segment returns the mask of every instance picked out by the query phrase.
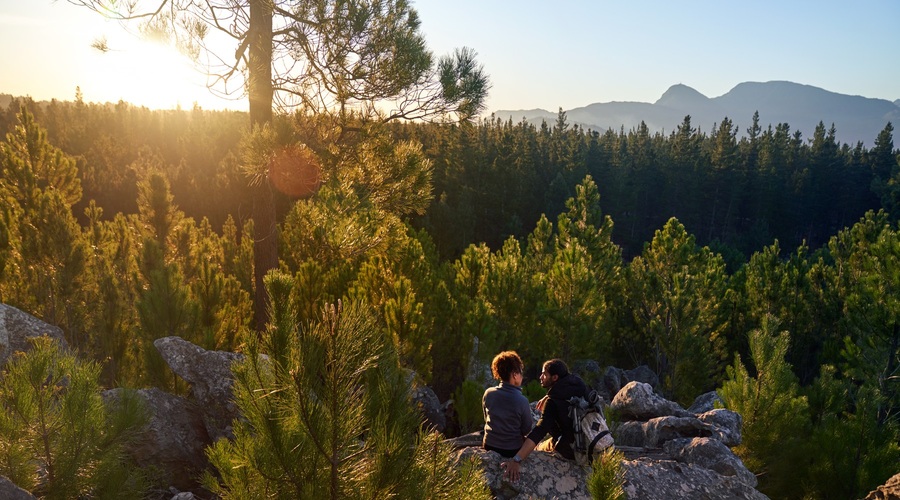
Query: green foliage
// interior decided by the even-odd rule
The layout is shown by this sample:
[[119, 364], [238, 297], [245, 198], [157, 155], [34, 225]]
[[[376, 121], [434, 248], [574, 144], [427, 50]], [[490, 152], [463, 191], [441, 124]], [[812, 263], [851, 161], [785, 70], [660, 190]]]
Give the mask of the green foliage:
[[896, 383], [900, 375], [900, 236], [887, 221], [887, 214], [869, 212], [859, 223], [833, 237], [828, 246], [835, 261], [833, 276], [836, 290], [843, 303], [843, 314], [839, 324], [844, 335], [841, 353], [842, 369], [848, 376], [877, 388], [884, 401], [880, 411], [880, 421], [898, 420], [897, 410], [900, 406], [900, 384]]
[[482, 403], [484, 388], [481, 384], [471, 380], [466, 380], [453, 392], [453, 400], [461, 435], [477, 431], [484, 427], [484, 415]]
[[628, 270], [629, 293], [628, 300], [632, 313], [636, 338], [644, 342], [645, 351], [639, 354], [650, 358], [662, 381], [664, 390], [682, 403], [692, 401], [696, 395], [712, 389], [709, 385], [720, 379], [725, 357], [723, 332], [727, 321], [723, 314], [723, 309], [726, 280], [722, 258], [707, 248], [697, 248], [694, 239], [676, 219], [671, 219], [654, 237], [641, 256], [634, 259]]
[[542, 387], [539, 380], [532, 380], [522, 386], [522, 392], [530, 402], [534, 402], [539, 400], [544, 397], [547, 393], [547, 389]]
[[588, 490], [594, 500], [625, 500], [627, 496], [624, 490], [625, 471], [623, 465], [624, 455], [614, 448], [608, 448], [595, 459], [592, 465], [592, 470], [587, 480]]
[[124, 391], [118, 405], [104, 406], [97, 381], [100, 369], [95, 363], [77, 361], [72, 355], [64, 353], [49, 338], [35, 338], [28, 354], [18, 353], [10, 359], [0, 384], [0, 473], [18, 485], [43, 498], [60, 499], [78, 497], [105, 498], [140, 497], [146, 485], [138, 472], [123, 454], [123, 446], [145, 421], [143, 410], [135, 396]]
[[727, 370], [727, 379], [718, 391], [727, 408], [743, 416], [742, 443], [734, 450], [747, 467], [761, 478], [759, 490], [781, 497], [796, 498], [800, 496], [802, 484], [797, 480], [797, 468], [806, 452], [804, 447], [809, 431], [809, 406], [807, 398], [801, 394], [796, 378], [785, 358], [788, 351], [790, 337], [788, 331], [779, 331], [779, 322], [774, 316], [766, 316], [760, 329], [752, 331], [749, 335], [750, 353], [755, 376], [751, 375], [738, 356]]
[[809, 437], [808, 449], [815, 450], [808, 471], [808, 478], [804, 481], [805, 493], [808, 497], [825, 499], [862, 498], [896, 473], [896, 465], [900, 460], [899, 429], [896, 421], [881, 422], [881, 409], [884, 405], [883, 398], [875, 386], [868, 384], [858, 387], [852, 381], [835, 379], [833, 367], [824, 366], [821, 375], [810, 388], [810, 402], [816, 401], [815, 414], [817, 423]]
[[471, 468], [456, 470], [449, 461], [449, 449], [432, 436], [415, 434], [420, 419], [409, 399], [409, 390], [393, 349], [365, 307], [355, 303], [327, 307], [318, 322], [299, 325], [289, 297], [295, 282], [285, 274], [271, 273], [266, 280], [273, 301], [272, 326], [258, 338], [252, 336], [247, 343], [247, 360], [235, 368], [235, 399], [245, 418], [235, 422], [235, 441], [220, 440], [209, 451], [209, 457], [221, 477], [207, 476], [205, 484], [223, 498], [269, 497], [282, 498], [333, 498], [398, 496], [404, 498], [452, 498], [462, 492], [484, 491], [483, 479], [478, 475], [462, 476], [462, 472], [471, 473]]

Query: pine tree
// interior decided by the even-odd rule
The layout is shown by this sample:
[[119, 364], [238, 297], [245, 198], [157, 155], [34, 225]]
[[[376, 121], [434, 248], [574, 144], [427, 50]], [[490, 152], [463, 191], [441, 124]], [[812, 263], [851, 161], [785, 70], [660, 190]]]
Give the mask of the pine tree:
[[138, 498], [146, 484], [135, 467], [130, 465], [123, 453], [123, 446], [145, 420], [143, 410], [135, 396], [125, 393], [117, 406], [105, 406], [98, 387], [99, 366], [91, 362], [81, 362], [63, 351], [47, 337], [34, 339], [32, 349], [26, 354], [19, 354], [11, 359], [0, 382], [0, 474], [42, 498], [55, 499], [78, 498]]
[[[48, 142], [46, 130], [36, 123], [33, 114], [23, 107], [17, 117], [18, 124], [0, 146], [0, 196], [16, 205], [3, 210], [3, 236], [5, 251], [4, 266], [13, 264], [9, 270], [17, 275], [14, 280], [17, 286], [9, 288], [7, 299], [24, 309], [33, 311], [46, 321], [64, 328], [70, 342], [78, 348], [85, 345], [85, 313], [82, 294], [87, 250], [79, 227], [70, 208], [80, 200], [82, 192], [75, 161]], [[11, 243], [15, 243], [19, 246], [14, 251]]]
[[800, 394], [799, 384], [785, 359], [791, 338], [787, 331], [779, 331], [779, 321], [773, 316], [768, 316], [763, 320], [761, 328], [750, 332], [748, 338], [752, 365], [749, 370], [737, 355], [733, 365], [727, 368], [727, 379], [718, 391], [727, 408], [743, 416], [742, 443], [734, 450], [749, 469], [761, 477], [760, 490], [768, 494], [782, 498], [798, 498], [802, 492], [797, 469], [806, 451], [803, 445], [809, 432], [809, 408], [807, 398]]
[[210, 459], [222, 478], [206, 477], [207, 487], [224, 498], [268, 497], [281, 498], [379, 498], [396, 495], [401, 498], [454, 498], [461, 494], [478, 493], [477, 497], [488, 498], [482, 477], [468, 469], [455, 470], [449, 460], [449, 450], [435, 436], [417, 435], [418, 417], [409, 401], [408, 389], [393, 350], [364, 307], [356, 304], [329, 306], [321, 316], [321, 321], [304, 325], [297, 324], [288, 296], [295, 285], [287, 275], [272, 273], [266, 280], [273, 300], [272, 327], [258, 340], [252, 337], [247, 343], [247, 360], [235, 369], [235, 396], [245, 418], [235, 422], [235, 441], [220, 440], [209, 451]]
[[722, 335], [727, 327], [722, 308], [726, 284], [723, 259], [706, 248], [697, 248], [694, 239], [674, 217], [656, 234], [641, 256], [634, 259], [628, 269], [629, 292], [628, 302], [632, 312], [636, 337], [645, 341], [647, 350], [644, 354], [654, 365], [663, 382], [665, 390], [671, 393], [676, 400], [686, 402], [712, 387], [719, 379], [724, 362], [724, 340]]

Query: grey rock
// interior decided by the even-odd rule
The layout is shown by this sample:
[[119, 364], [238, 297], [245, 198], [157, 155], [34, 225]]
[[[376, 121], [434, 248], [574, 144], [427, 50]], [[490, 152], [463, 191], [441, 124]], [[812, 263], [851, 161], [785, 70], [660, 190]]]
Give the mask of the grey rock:
[[615, 396], [627, 382], [625, 374], [625, 371], [616, 367], [610, 366], [604, 371], [603, 381], [603, 385], [610, 399], [614, 398]]
[[231, 370], [232, 363], [243, 359], [243, 355], [224, 351], [208, 351], [181, 338], [172, 336], [158, 339], [153, 342], [155, 346], [174, 373], [191, 385], [191, 395], [202, 410], [203, 417], [208, 433], [214, 442], [221, 437], [233, 438], [232, 420], [240, 417], [240, 410], [234, 402], [232, 393], [233, 377]]
[[727, 446], [732, 447], [740, 445], [742, 441], [742, 417], [740, 414], [730, 410], [720, 408], [711, 410], [697, 416], [701, 422], [711, 425], [713, 429], [713, 437], [719, 440]]
[[170, 500], [195, 500], [199, 497], [196, 497], [193, 493], [189, 492], [180, 492], [172, 496]]
[[6, 477], [0, 476], [0, 498], [7, 500], [35, 500], [35, 497], [29, 492], [16, 485]]
[[671, 457], [677, 461], [696, 465], [710, 469], [724, 476], [732, 476], [752, 487], [757, 487], [757, 477], [746, 468], [742, 462], [727, 446], [717, 439], [703, 438], [683, 438], [671, 440], [665, 443], [663, 448]]
[[718, 402], [720, 407], [724, 407], [724, 403], [719, 396], [716, 391], [711, 391], [697, 397], [692, 404], [687, 410], [692, 413], [697, 414], [705, 413], [716, 408], [716, 403]]
[[865, 500], [900, 500], [900, 472], [887, 480], [885, 484], [880, 486], [868, 494], [865, 498]]
[[459, 436], [454, 438], [444, 440], [455, 449], [460, 449], [468, 447], [481, 447], [483, 444], [483, 431], [478, 431]]
[[[204, 449], [212, 442], [207, 432], [200, 410], [195, 403], [182, 397], [170, 394], [155, 388], [134, 391], [142, 401], [148, 413], [149, 420], [126, 449], [140, 467], [153, 467], [163, 483], [172, 485], [181, 490], [188, 490], [198, 487], [198, 478], [208, 465]], [[118, 404], [122, 397], [123, 389], [118, 388], [104, 391], [102, 395], [105, 402], [110, 405]]]
[[714, 433], [712, 426], [704, 423], [695, 417], [681, 417], [665, 416], [651, 419], [645, 422], [633, 421], [623, 423], [614, 430], [614, 436], [617, 444], [632, 447], [659, 448], [667, 441], [680, 438], [705, 437], [711, 437]]
[[478, 447], [471, 447], [458, 451], [455, 457], [457, 461], [474, 459], [479, 464], [485, 475], [489, 487], [494, 497], [499, 500], [519, 499], [523, 500], [528, 499], [587, 500], [591, 498], [586, 485], [588, 469], [577, 465], [572, 461], [566, 460], [555, 454], [537, 451], [532, 453], [522, 462], [520, 470], [520, 479], [514, 483], [504, 478], [501, 463], [504, 459], [495, 452]]
[[[692, 500], [696, 499], [713, 500], [762, 500], [768, 498], [734, 476], [724, 476], [710, 469], [697, 465], [669, 460], [640, 458], [632, 460], [623, 460], [624, 482], [623, 486], [628, 500]], [[587, 500], [591, 497], [586, 487], [592, 468], [579, 466], [554, 454], [535, 451], [522, 463], [520, 480], [514, 484], [503, 477], [502, 458], [499, 454], [479, 448], [466, 448], [456, 452], [455, 459], [458, 463], [463, 460], [475, 460], [484, 473], [493, 497], [499, 500], [553, 499], [566, 500]]]
[[625, 469], [625, 493], [630, 500], [763, 500], [769, 498], [742, 481], [735, 476], [725, 476], [705, 467], [668, 460], [633, 460], [623, 462]]
[[659, 385], [659, 379], [656, 373], [646, 365], [641, 365], [633, 369], [625, 371], [625, 382], [642, 382], [650, 385], [655, 390]]
[[60, 328], [45, 322], [12, 306], [0, 304], [0, 366], [3, 366], [14, 352], [26, 352], [30, 349], [31, 345], [28, 339], [37, 337], [46, 336], [52, 338], [64, 349], [68, 349], [68, 345]]
[[444, 408], [434, 391], [426, 385], [414, 383], [410, 388], [412, 401], [424, 418], [426, 426], [433, 428], [442, 434], [446, 428], [446, 416]]
[[629, 382], [615, 395], [610, 406], [621, 418], [628, 420], [647, 420], [661, 416], [691, 417], [694, 415], [684, 410], [681, 406], [654, 393], [652, 385], [642, 382]]

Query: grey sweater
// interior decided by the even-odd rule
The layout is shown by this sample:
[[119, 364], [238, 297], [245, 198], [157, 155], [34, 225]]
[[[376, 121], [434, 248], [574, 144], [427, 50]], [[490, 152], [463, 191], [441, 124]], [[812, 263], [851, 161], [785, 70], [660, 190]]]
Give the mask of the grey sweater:
[[524, 437], [531, 431], [534, 424], [530, 406], [527, 399], [522, 393], [521, 388], [501, 382], [499, 386], [488, 388], [483, 395], [483, 408], [485, 424], [483, 445], [508, 450], [519, 449], [524, 441]]

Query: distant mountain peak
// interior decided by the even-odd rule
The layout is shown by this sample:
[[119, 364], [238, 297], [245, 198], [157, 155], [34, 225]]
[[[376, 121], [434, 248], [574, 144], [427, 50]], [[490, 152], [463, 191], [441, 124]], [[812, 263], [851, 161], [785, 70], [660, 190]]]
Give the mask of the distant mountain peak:
[[686, 85], [680, 83], [671, 86], [655, 103], [657, 105], [673, 107], [683, 107], [684, 105], [699, 104], [703, 104], [707, 102], [709, 98], [696, 90]]
[[[723, 95], [711, 99], [685, 84], [672, 85], [655, 103], [619, 102], [596, 103], [566, 111], [568, 123], [594, 130], [631, 130], [643, 123], [653, 132], [675, 131], [688, 114], [691, 118], [691, 124], [700, 131], [711, 131], [727, 117], [741, 132], [748, 127], [753, 116], [757, 113], [761, 127], [783, 123], [789, 125], [791, 132], [800, 131], [803, 137], [811, 137], [819, 123], [835, 124], [838, 140], [850, 144], [861, 142], [870, 144], [888, 122], [900, 123], [900, 100], [893, 101], [840, 94], [814, 86], [786, 81], [742, 82]], [[558, 114], [542, 110], [522, 111], [498, 111], [495, 115], [503, 119], [524, 120], [537, 125], [544, 121], [552, 124]]]

